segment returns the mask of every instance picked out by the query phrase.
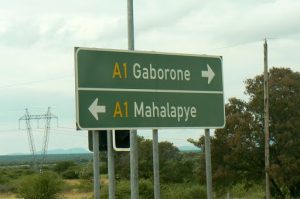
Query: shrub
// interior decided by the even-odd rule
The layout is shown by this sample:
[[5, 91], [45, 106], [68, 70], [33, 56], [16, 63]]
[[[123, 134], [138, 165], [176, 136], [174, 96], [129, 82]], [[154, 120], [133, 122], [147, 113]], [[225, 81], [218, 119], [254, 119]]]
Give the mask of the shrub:
[[245, 197], [247, 193], [247, 191], [244, 183], [239, 183], [235, 185], [234, 185], [231, 190], [231, 193], [233, 197], [242, 198], [240, 197]]
[[76, 165], [74, 162], [70, 161], [63, 161], [58, 163], [54, 166], [53, 170], [58, 173], [62, 173], [66, 171], [71, 167], [77, 166]]
[[88, 192], [93, 191], [93, 182], [90, 180], [81, 179], [80, 182], [80, 183], [76, 188], [81, 192]]
[[56, 174], [52, 172], [46, 172], [39, 174], [35, 174], [28, 176], [23, 177], [19, 182], [17, 186], [17, 191], [18, 197], [26, 199], [53, 199], [58, 198], [58, 194], [61, 190], [63, 185], [63, 182], [60, 177]]
[[161, 198], [165, 198], [180, 199], [184, 198], [185, 199], [193, 199], [206, 198], [206, 188], [198, 184], [186, 183], [188, 184], [179, 183], [181, 184], [167, 184], [162, 186], [161, 193]]
[[142, 199], [153, 199], [154, 197], [154, 191], [153, 182], [151, 180], [147, 179], [148, 180], [144, 179], [140, 179], [142, 180], [139, 180], [139, 193]]
[[[3, 175], [0, 175], [0, 184], [4, 184], [8, 182], [9, 181], [7, 177]], [[0, 172], [0, 174], [1, 174], [1, 173]]]
[[109, 198], [109, 192], [108, 194], [109, 190], [108, 184], [102, 184], [101, 182], [101, 186], [100, 191], [101, 198]]
[[92, 162], [89, 162], [88, 164], [83, 167], [79, 173], [79, 177], [80, 179], [91, 180], [93, 179], [93, 166]]
[[81, 168], [78, 166], [71, 166], [73, 167], [69, 167], [68, 169], [61, 173], [61, 176], [65, 179], [77, 179], [79, 178], [80, 170]]
[[69, 169], [65, 171], [60, 175], [65, 179], [78, 179], [79, 177], [79, 172], [75, 170], [71, 169]]
[[12, 191], [12, 189], [13, 189], [11, 185], [7, 184], [0, 184], [0, 193], [6, 193]]
[[231, 189], [229, 192], [231, 197], [236, 198], [245, 198], [250, 199], [263, 198], [265, 194], [264, 195], [264, 191], [263, 186], [262, 186], [258, 184], [253, 184], [247, 185], [246, 183], [240, 182], [242, 183], [235, 184]]
[[130, 199], [130, 181], [124, 180], [119, 181], [116, 185], [116, 199]]

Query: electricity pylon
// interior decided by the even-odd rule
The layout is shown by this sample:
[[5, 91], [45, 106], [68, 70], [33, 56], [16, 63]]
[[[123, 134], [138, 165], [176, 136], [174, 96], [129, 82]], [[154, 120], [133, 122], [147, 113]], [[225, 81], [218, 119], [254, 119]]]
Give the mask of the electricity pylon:
[[33, 162], [33, 167], [36, 171], [37, 170], [38, 162], [37, 163], [36, 151], [33, 134], [32, 135], [32, 130], [30, 121], [33, 120], [37, 120], [38, 124], [41, 119], [45, 120], [45, 127], [44, 131], [42, 147], [41, 152], [41, 157], [42, 157], [41, 161], [39, 165], [41, 170], [43, 164], [45, 163], [48, 146], [51, 120], [52, 118], [56, 119], [58, 124], [58, 117], [50, 113], [50, 108], [49, 106], [46, 114], [36, 115], [30, 115], [27, 108], [25, 110], [25, 115], [20, 118], [19, 119], [19, 129], [20, 127], [20, 121], [25, 120], [28, 139], [30, 150], [32, 154]]

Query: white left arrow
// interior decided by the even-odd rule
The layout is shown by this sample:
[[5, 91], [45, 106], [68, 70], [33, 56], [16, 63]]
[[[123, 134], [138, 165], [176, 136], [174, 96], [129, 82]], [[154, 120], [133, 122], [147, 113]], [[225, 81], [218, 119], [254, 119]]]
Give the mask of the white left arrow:
[[202, 71], [202, 77], [208, 78], [208, 84], [210, 84], [210, 83], [214, 77], [215, 75], [215, 74], [208, 64], [207, 65], [207, 71]]
[[88, 109], [95, 118], [96, 120], [100, 119], [98, 117], [98, 113], [105, 113], [106, 111], [106, 106], [101, 106], [99, 105], [98, 107], [98, 98], [96, 98], [93, 102]]

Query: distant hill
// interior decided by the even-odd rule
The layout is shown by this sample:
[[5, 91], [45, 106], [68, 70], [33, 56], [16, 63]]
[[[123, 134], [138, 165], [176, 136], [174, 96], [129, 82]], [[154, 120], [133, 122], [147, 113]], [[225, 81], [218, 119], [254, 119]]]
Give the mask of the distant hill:
[[[55, 155], [56, 153], [57, 155], [64, 154], [83, 154], [92, 153], [86, 149], [82, 148], [75, 148], [63, 149], [59, 148], [57, 149], [52, 149], [47, 151], [47, 154]], [[201, 151], [201, 149], [197, 147], [193, 146], [179, 146], [178, 148], [179, 150], [184, 152], [191, 151]], [[19, 155], [32, 155], [28, 153], [15, 153], [13, 154], [6, 154], [10, 156]], [[41, 152], [37, 152], [36, 154], [41, 154]]]
[[201, 149], [197, 147], [193, 146], [180, 146], [178, 147], [180, 151], [184, 152], [195, 151], [201, 151]]
[[[62, 149], [58, 148], [60, 149], [51, 149], [47, 151], [47, 154], [84, 154], [89, 153], [91, 152], [86, 149], [82, 148], [74, 148], [66, 149]], [[11, 154], [6, 154], [9, 155], [31, 155], [31, 153], [13, 153]], [[36, 154], [41, 154], [41, 151], [37, 151], [39, 152], [36, 152]]]
[[[63, 161], [73, 161], [78, 163], [82, 163], [90, 161], [93, 159], [93, 154], [91, 153], [81, 153], [77, 154], [47, 154], [46, 159], [46, 163], [49, 164], [58, 162]], [[0, 156], [0, 166], [7, 165], [24, 165], [31, 164], [33, 160], [32, 157], [33, 156], [28, 154], [26, 155], [5, 155]], [[42, 158], [41, 154], [36, 156], [38, 162], [41, 162]]]
[[84, 154], [89, 153], [89, 151], [83, 148], [72, 148], [68, 149], [56, 149], [48, 150], [47, 154]]
[[[92, 160], [93, 158], [93, 154], [87, 150], [83, 148], [71, 148], [69, 149], [55, 149], [49, 150], [47, 154], [46, 161], [48, 163], [53, 163], [61, 161], [74, 161], [79, 163], [80, 162], [87, 162]], [[8, 155], [1, 155], [0, 158], [0, 166], [3, 165], [19, 165], [28, 164], [32, 162], [32, 155], [30, 154], [12, 154]], [[194, 146], [181, 146], [179, 147], [178, 147], [180, 151], [184, 153], [199, 152], [202, 150]], [[43, 156], [39, 155], [36, 157], [40, 160]]]

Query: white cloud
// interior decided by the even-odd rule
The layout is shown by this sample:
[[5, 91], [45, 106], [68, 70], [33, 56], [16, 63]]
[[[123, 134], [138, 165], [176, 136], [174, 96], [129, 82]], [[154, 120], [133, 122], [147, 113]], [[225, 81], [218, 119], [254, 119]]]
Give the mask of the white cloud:
[[296, 34], [300, 37], [300, 21], [294, 19], [300, 18], [300, 14], [299, 12], [300, 6], [300, 2], [292, 1], [288, 3], [284, 1], [275, 1], [257, 5], [252, 7], [250, 6], [244, 9], [234, 9], [232, 13], [223, 20], [219, 15], [219, 19], [220, 18], [218, 26], [222, 28], [215, 32], [214, 37], [220, 40], [230, 41], [234, 40], [237, 42], [243, 42], [256, 41], [265, 38], [265, 37], [270, 38], [281, 38], [287, 37], [291, 35]]
[[[126, 1], [70, 0], [63, 1], [55, 0], [49, 1], [31, 0], [25, 1], [11, 0], [0, 2], [0, 89], [1, 93], [0, 100], [0, 125], [15, 125], [16, 119], [23, 114], [24, 107], [35, 108], [44, 111], [48, 106], [52, 106], [63, 120], [73, 123], [75, 119], [74, 68], [74, 58], [73, 51], [75, 46], [127, 49], [127, 26]], [[135, 36], [136, 49], [141, 50], [222, 55], [224, 62], [224, 81], [226, 98], [235, 96], [241, 98], [246, 98], [243, 93], [244, 89], [243, 81], [256, 75], [263, 71], [263, 58], [262, 41], [263, 37], [274, 38], [269, 40], [269, 65], [290, 67], [296, 71], [300, 71], [299, 53], [300, 49], [300, 2], [296, 0], [259, 0], [253, 1], [243, 0], [239, 1], [233, 0], [224, 1], [220, 0], [209, 1], [203, 0], [173, 1], [169, 0], [144, 0], [134, 2]], [[162, 130], [163, 135], [174, 136]], [[178, 136], [187, 139], [176, 130]]]

